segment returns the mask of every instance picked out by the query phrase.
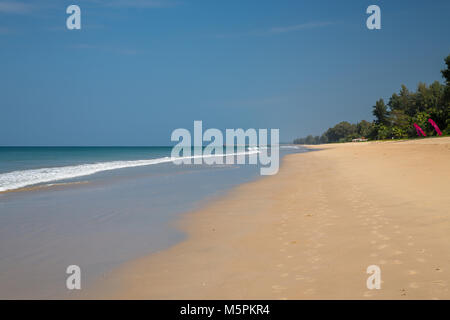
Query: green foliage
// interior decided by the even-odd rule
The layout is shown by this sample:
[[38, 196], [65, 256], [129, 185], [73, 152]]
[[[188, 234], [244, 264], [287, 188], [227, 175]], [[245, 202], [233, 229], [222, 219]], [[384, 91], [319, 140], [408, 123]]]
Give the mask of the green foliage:
[[408, 132], [403, 128], [397, 126], [393, 126], [391, 130], [392, 137], [396, 138], [397, 139], [403, 139], [408, 137]]
[[442, 75], [446, 82], [447, 87], [449, 87], [450, 85], [450, 55], [449, 55], [445, 58], [445, 62], [447, 66], [447, 69], [441, 70]]
[[437, 134], [433, 127], [428, 123], [428, 119], [433, 119], [445, 135], [450, 135], [450, 55], [445, 58], [447, 68], [441, 71], [445, 84], [436, 81], [428, 86], [422, 82], [418, 84], [416, 92], [409, 91], [405, 85], [402, 85], [399, 92], [392, 94], [387, 105], [385, 104], [383, 99], [379, 99], [372, 108], [372, 112], [375, 118], [373, 123], [363, 120], [355, 125], [345, 121], [341, 122], [329, 129], [319, 137], [310, 136], [294, 140], [294, 143], [313, 144], [350, 141], [355, 138], [386, 139], [397, 138], [395, 139], [411, 138], [418, 137], [413, 124], [416, 123], [423, 129], [428, 136]]
[[373, 106], [373, 110], [372, 112], [376, 119], [375, 122], [377, 124], [381, 124], [386, 125], [388, 124], [389, 114], [386, 106], [383, 100], [384, 99], [381, 99], [377, 101], [375, 106]]
[[382, 124], [377, 124], [375, 125], [376, 139], [378, 140], [382, 140], [386, 139], [391, 138], [391, 129], [389, 126]]
[[348, 138], [356, 133], [357, 133], [357, 126], [346, 121], [344, 121], [339, 123], [333, 127], [328, 129], [324, 134], [327, 138], [329, 143], [330, 142], [336, 142], [348, 139]]
[[305, 138], [299, 138], [294, 140], [294, 144], [306, 144], [313, 145], [323, 143], [325, 143], [320, 141], [320, 137], [319, 136], [315, 136], [309, 135]]
[[372, 123], [365, 120], [360, 121], [362, 122], [357, 123], [356, 128], [357, 126], [357, 133], [359, 136], [360, 137], [366, 138], [371, 136], [373, 129], [374, 131], [373, 125]]
[[435, 131], [433, 127], [428, 123], [428, 118], [429, 120], [430, 116], [428, 113], [424, 112], [420, 112], [414, 116], [412, 120], [413, 120], [413, 122], [420, 126], [426, 134], [427, 136], [432, 135]]

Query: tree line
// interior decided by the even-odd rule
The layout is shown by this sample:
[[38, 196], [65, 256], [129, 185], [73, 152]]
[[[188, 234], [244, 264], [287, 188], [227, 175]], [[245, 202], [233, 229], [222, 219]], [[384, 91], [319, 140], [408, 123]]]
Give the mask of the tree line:
[[372, 112], [376, 120], [371, 122], [363, 120], [355, 124], [344, 121], [327, 130], [321, 136], [310, 136], [295, 139], [293, 144], [318, 144], [340, 142], [347, 142], [357, 138], [366, 138], [372, 140], [395, 139], [413, 138], [418, 136], [414, 127], [414, 123], [421, 127], [428, 137], [438, 135], [433, 127], [428, 123], [428, 119], [433, 119], [444, 135], [450, 135], [450, 55], [445, 58], [447, 68], [441, 71], [445, 84], [435, 81], [429, 86], [424, 83], [419, 83], [416, 92], [409, 91], [407, 87], [402, 85], [399, 93], [393, 93], [386, 105], [384, 99], [379, 99], [372, 108]]

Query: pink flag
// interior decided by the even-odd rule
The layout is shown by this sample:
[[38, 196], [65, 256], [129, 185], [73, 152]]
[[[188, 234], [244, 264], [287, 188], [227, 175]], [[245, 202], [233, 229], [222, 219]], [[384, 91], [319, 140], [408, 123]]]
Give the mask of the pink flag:
[[421, 135], [426, 136], [426, 135], [420, 126], [419, 126], [415, 123], [414, 122], [414, 126], [416, 130], [418, 135], [420, 136]]
[[440, 137], [442, 134], [442, 133], [436, 123], [430, 118], [429, 120], [428, 118], [428, 121], [434, 128]]

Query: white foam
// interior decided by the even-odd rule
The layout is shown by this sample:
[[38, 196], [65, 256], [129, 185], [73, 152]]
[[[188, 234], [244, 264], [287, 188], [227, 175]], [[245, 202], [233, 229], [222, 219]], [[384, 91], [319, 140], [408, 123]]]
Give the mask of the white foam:
[[[28, 186], [44, 183], [75, 178], [94, 174], [100, 172], [126, 168], [152, 165], [156, 164], [167, 163], [179, 160], [199, 158], [217, 157], [222, 155], [210, 155], [206, 156], [198, 155], [199, 156], [175, 157], [166, 157], [154, 159], [126, 161], [115, 161], [58, 167], [33, 169], [14, 171], [0, 174], [0, 192], [22, 188]], [[228, 154], [226, 155], [248, 155], [260, 152], [256, 150], [251, 150], [247, 152]]]

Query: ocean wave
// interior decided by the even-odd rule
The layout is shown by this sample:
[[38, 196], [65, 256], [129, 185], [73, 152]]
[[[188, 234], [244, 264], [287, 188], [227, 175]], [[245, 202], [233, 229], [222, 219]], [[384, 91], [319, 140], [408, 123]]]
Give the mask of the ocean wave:
[[115, 170], [119, 169], [152, 165], [173, 162], [179, 160], [216, 157], [224, 156], [247, 155], [258, 153], [258, 150], [250, 150], [247, 152], [239, 152], [230, 154], [218, 155], [200, 155], [181, 157], [167, 157], [143, 160], [121, 161], [113, 161], [97, 163], [90, 163], [78, 165], [46, 168], [32, 169], [14, 171], [0, 174], [0, 192], [18, 189], [33, 185], [55, 181], [71, 179], [94, 174], [99, 172]]

